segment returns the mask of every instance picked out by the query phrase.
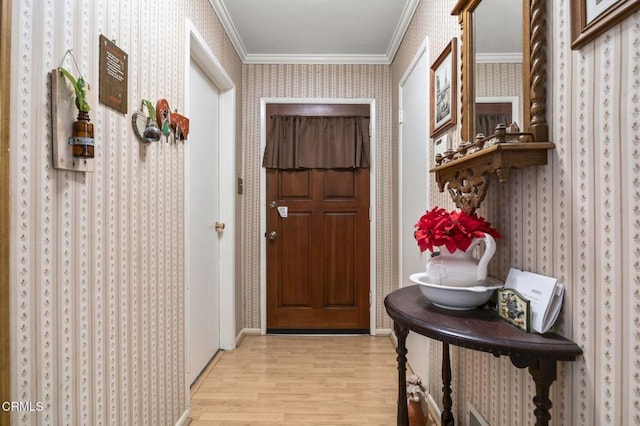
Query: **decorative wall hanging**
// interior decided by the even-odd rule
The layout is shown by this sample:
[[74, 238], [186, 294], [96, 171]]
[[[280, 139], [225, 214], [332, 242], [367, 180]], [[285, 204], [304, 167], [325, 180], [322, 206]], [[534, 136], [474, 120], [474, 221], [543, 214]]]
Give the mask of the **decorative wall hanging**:
[[[147, 143], [156, 142], [160, 140], [162, 133], [157, 125], [157, 118], [155, 109], [149, 100], [143, 99], [141, 103], [141, 109], [133, 113], [132, 118], [132, 123], [135, 135], [141, 143]], [[147, 107], [148, 115], [144, 113], [144, 108]]]
[[640, 9], [640, 2], [636, 0], [571, 0], [572, 49], [578, 49], [597, 37], [613, 26]]
[[126, 115], [128, 106], [128, 55], [113, 42], [105, 37], [104, 35], [100, 35], [99, 62], [99, 102]]
[[173, 132], [177, 140], [185, 140], [188, 138], [189, 128], [189, 119], [182, 115], [177, 113], [177, 109], [175, 112], [171, 112], [168, 101], [165, 99], [160, 99], [156, 105], [156, 109], [157, 123], [163, 134], [168, 137]]
[[441, 53], [431, 67], [431, 94], [430, 98], [431, 116], [430, 121], [431, 137], [435, 136], [445, 129], [456, 123], [457, 109], [457, 87], [456, 83], [457, 67], [457, 38], [454, 37]]
[[78, 111], [77, 119], [73, 122], [71, 138], [69, 139], [69, 143], [72, 147], [73, 156], [90, 158], [94, 158], [94, 138], [93, 125], [90, 121], [89, 112], [91, 108], [87, 100], [86, 93], [86, 84], [83, 77], [80, 74], [76, 80], [65, 68], [57, 68], [67, 79], [73, 86], [75, 94], [75, 104]]
[[[52, 70], [49, 74], [51, 90], [52, 137], [53, 159], [53, 166], [59, 169], [83, 171], [93, 171], [94, 143], [93, 125], [90, 121], [89, 112], [91, 108], [89, 100], [90, 87], [79, 72], [77, 79], [67, 69], [60, 67]], [[70, 55], [75, 63], [71, 50], [67, 50], [65, 56]]]

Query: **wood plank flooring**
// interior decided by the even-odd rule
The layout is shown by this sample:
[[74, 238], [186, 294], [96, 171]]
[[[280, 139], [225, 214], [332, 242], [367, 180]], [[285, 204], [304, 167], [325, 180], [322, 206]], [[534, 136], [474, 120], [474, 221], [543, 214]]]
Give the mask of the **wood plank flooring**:
[[193, 426], [226, 425], [394, 425], [396, 421], [397, 371], [395, 348], [389, 337], [357, 336], [247, 336], [236, 350], [223, 353], [215, 359], [192, 388], [190, 411]]

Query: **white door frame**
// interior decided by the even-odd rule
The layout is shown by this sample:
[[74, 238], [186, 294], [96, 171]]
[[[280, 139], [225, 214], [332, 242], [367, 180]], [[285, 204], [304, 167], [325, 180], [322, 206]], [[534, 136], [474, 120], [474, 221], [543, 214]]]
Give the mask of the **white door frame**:
[[[403, 196], [411, 196], [411, 194], [404, 194], [403, 188], [404, 174], [402, 150], [405, 143], [403, 131], [402, 117], [399, 117], [398, 134], [398, 197], [397, 201], [398, 207], [398, 252], [399, 256], [398, 281], [400, 288], [407, 284], [408, 278], [403, 270], [404, 240], [408, 238], [413, 239], [403, 228]], [[429, 338], [410, 332], [407, 338], [407, 342], [409, 362], [414, 372], [422, 377], [423, 383], [429, 384], [427, 363], [430, 344]], [[403, 106], [403, 93], [405, 89], [405, 85], [414, 72], [424, 71], [427, 75], [427, 88], [430, 84], [427, 68], [421, 70], [416, 67], [423, 58], [428, 65], [429, 61], [428, 39], [425, 39], [416, 52], [410, 64], [401, 78], [398, 85], [398, 107], [400, 111]], [[419, 141], [427, 144], [427, 157], [433, 155], [432, 143], [429, 137], [429, 131], [427, 127], [427, 136], [425, 141]], [[427, 191], [427, 203], [428, 205], [432, 188], [432, 176], [428, 172], [426, 185]], [[429, 123], [429, 111], [424, 118], [425, 122]], [[429, 158], [425, 158], [425, 166], [428, 170]], [[415, 217], [416, 223], [419, 218]]]
[[[225, 223], [225, 228], [219, 242], [219, 277], [220, 345], [221, 349], [230, 350], [236, 348], [235, 315], [235, 206], [236, 202], [235, 167], [235, 84], [206, 43], [191, 21], [187, 20], [185, 70], [184, 93], [189, 93], [189, 67], [192, 60], [198, 64], [219, 90], [220, 109], [218, 138], [219, 142], [219, 187], [218, 194], [221, 206], [218, 221]], [[185, 306], [185, 334], [188, 340], [188, 306]], [[185, 155], [185, 183], [188, 182], [189, 170], [187, 162], [187, 155]], [[187, 220], [185, 220], [185, 256], [189, 255], [187, 249]], [[186, 102], [186, 117], [190, 116]], [[188, 302], [185, 285], [185, 305]], [[185, 196], [185, 202], [188, 206], [188, 201]], [[187, 276], [184, 283], [188, 282]]]
[[[263, 97], [260, 102], [261, 129], [260, 134], [260, 154], [264, 153], [266, 142], [266, 105], [271, 103], [292, 104], [370, 104], [370, 109], [370, 221], [370, 335], [376, 335], [376, 256], [376, 237], [375, 233], [376, 223], [376, 142], [375, 99], [371, 98], [281, 98]], [[262, 335], [266, 334], [267, 322], [266, 255], [266, 239], [262, 237], [260, 247], [260, 307], [261, 311], [260, 326], [260, 331]], [[267, 231], [266, 226], [266, 169], [261, 167], [260, 177], [260, 235], [265, 235]]]
[[[428, 55], [428, 39], [425, 39], [421, 45], [417, 50], [412, 60], [400, 80], [398, 86], [398, 108], [401, 109], [403, 104], [403, 94], [404, 86], [423, 56]], [[403, 209], [402, 200], [405, 195], [403, 192], [403, 166], [402, 162], [403, 134], [402, 117], [399, 116], [398, 131], [398, 152], [399, 158], [398, 163], [398, 217], [401, 218]], [[398, 259], [403, 259], [403, 239], [408, 236], [403, 235], [402, 223], [399, 220], [398, 227]], [[398, 281], [402, 287], [407, 277], [403, 275], [402, 267], [398, 267]], [[431, 174], [427, 174], [427, 200], [430, 200], [431, 180]], [[428, 145], [427, 152], [431, 152], [431, 140], [423, 141]], [[425, 117], [425, 121], [429, 122], [429, 117]], [[429, 79], [426, 84], [430, 84]], [[430, 166], [427, 163], [425, 167]], [[429, 58], [426, 57], [427, 63]], [[417, 216], [416, 221], [419, 219]]]

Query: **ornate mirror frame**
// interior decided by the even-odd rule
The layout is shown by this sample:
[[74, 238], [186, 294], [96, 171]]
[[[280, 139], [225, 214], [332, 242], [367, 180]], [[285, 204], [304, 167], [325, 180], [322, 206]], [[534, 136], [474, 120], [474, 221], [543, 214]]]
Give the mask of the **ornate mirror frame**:
[[[458, 0], [451, 15], [458, 15], [461, 28], [461, 73], [460, 78], [461, 104], [461, 142], [456, 150], [449, 149], [445, 154], [435, 158], [437, 164], [433, 169], [438, 187], [441, 192], [447, 189], [456, 205], [469, 214], [474, 212], [485, 198], [489, 184], [488, 175], [496, 174], [500, 183], [506, 182], [512, 170], [547, 164], [548, 151], [556, 146], [548, 140], [548, 127], [546, 119], [546, 81], [547, 77], [546, 42], [546, 0], [522, 0], [523, 20], [522, 98], [523, 122], [520, 131], [504, 124], [496, 127], [494, 134], [487, 137], [474, 135], [475, 111], [474, 65], [476, 56], [474, 52], [474, 12], [483, 0]], [[493, 142], [487, 147], [484, 142], [489, 139]]]
[[[547, 77], [546, 42], [546, 0], [523, 0], [523, 69], [523, 131], [532, 133], [534, 142], [548, 142], [548, 125], [546, 119], [546, 81]], [[461, 140], [469, 142], [474, 140], [474, 122], [475, 98], [473, 69], [474, 65], [473, 12], [482, 0], [458, 0], [451, 13], [458, 16], [461, 27], [461, 76], [460, 80], [461, 92]]]

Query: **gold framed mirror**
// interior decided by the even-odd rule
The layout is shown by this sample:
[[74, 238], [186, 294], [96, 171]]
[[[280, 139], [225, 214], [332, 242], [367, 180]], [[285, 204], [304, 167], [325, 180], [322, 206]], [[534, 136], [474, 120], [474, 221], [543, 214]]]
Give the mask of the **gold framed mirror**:
[[[521, 0], [521, 9], [514, 8], [514, 0], [459, 0], [452, 11], [452, 15], [458, 15], [461, 28], [461, 74], [460, 78], [461, 102], [461, 140], [468, 142], [473, 141], [478, 133], [484, 133], [495, 127], [494, 123], [480, 124], [481, 118], [489, 115], [495, 120], [508, 120], [516, 123], [520, 131], [530, 133], [532, 142], [548, 142], [548, 128], [546, 117], [546, 0]], [[494, 94], [485, 89], [497, 81], [508, 87], [511, 92], [500, 91]], [[492, 104], [481, 116], [476, 113], [485, 108], [478, 100], [488, 101], [483, 103], [503, 103], [500, 110], [494, 110]], [[513, 87], [518, 87], [517, 92], [513, 92]], [[479, 81], [478, 77], [488, 79]]]

